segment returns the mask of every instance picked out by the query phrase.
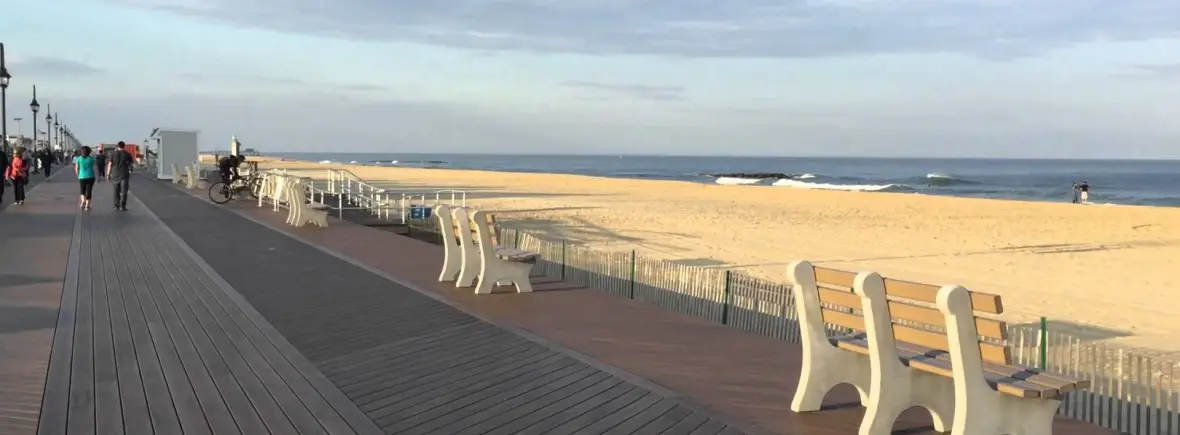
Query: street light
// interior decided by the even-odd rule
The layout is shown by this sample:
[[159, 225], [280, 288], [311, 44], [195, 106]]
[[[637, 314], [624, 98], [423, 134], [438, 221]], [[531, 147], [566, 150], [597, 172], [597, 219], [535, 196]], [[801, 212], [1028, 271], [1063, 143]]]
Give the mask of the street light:
[[4, 44], [0, 42], [0, 134], [3, 138], [2, 148], [6, 150], [9, 145], [7, 131], [6, 96], [6, 90], [9, 84], [11, 77], [6, 67], [4, 49]]
[[32, 120], [33, 122], [33, 139], [32, 144], [34, 149], [37, 149], [38, 139], [37, 119], [37, 115], [40, 109], [40, 105], [37, 101], [36, 96], [36, 87], [34, 84], [33, 89], [33, 97], [30, 103], [30, 108], [33, 114]]
[[46, 111], [46, 118], [45, 116], [46, 124], [46, 150], [52, 150], [52, 123], [53, 119], [52, 115], [51, 105], [47, 104]]
[[56, 112], [55, 115], [54, 128], [57, 132], [58, 144], [59, 146], [64, 152], [66, 148], [63, 141], [63, 137], [60, 125], [60, 117]]

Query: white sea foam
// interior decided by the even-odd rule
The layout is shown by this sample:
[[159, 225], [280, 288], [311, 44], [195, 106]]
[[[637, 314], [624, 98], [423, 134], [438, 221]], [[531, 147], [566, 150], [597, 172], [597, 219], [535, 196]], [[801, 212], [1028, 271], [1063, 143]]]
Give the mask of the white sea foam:
[[810, 173], [805, 173], [795, 178], [800, 179], [812, 179], [817, 177], [817, 175]]
[[720, 177], [715, 180], [715, 184], [728, 185], [746, 185], [755, 184], [761, 181], [760, 179], [743, 178], [729, 177]]
[[880, 185], [841, 185], [825, 183], [811, 183], [790, 179], [781, 179], [773, 183], [774, 186], [807, 189], [830, 190], [859, 191], [879, 191], [891, 188], [896, 186], [892, 184]]

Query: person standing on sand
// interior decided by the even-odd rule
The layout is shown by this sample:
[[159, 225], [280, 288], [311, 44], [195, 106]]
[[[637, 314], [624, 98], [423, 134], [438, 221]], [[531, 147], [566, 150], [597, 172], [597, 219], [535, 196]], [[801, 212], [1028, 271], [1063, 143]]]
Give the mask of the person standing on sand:
[[1088, 196], [1090, 187], [1087, 181], [1082, 181], [1081, 184], [1077, 185], [1077, 190], [1079, 191], [1080, 199], [1080, 204], [1088, 204]]

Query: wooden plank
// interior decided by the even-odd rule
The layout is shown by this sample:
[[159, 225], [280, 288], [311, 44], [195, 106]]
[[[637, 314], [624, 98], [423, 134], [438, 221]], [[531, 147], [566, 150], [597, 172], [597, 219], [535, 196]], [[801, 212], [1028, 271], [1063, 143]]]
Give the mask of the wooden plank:
[[[192, 380], [200, 377], [199, 373], [187, 374], [185, 364], [200, 364], [194, 359], [184, 361], [153, 296], [160, 286], [150, 261], [135, 261], [127, 263], [131, 286], [128, 302], [128, 312], [137, 314], [131, 317], [132, 325], [139, 325], [140, 329], [133, 329], [133, 334], [137, 340], [137, 354], [154, 427], [161, 430], [174, 428], [179, 425], [184, 434], [208, 435], [218, 428], [218, 434], [233, 433], [237, 427], [227, 428], [227, 424], [233, 421], [222, 401], [200, 403], [197, 396], [197, 390], [206, 388], [204, 383], [195, 384]], [[125, 234], [120, 238], [119, 249], [122, 256], [134, 258], [137, 251], [133, 246], [134, 240]]]
[[83, 229], [82, 222], [76, 211], [62, 293], [45, 383], [37, 433], [41, 435], [65, 435], [69, 404], [70, 378], [72, 369], [73, 347], [79, 287], [81, 252], [81, 244]]
[[395, 420], [397, 415], [419, 411], [430, 404], [446, 403], [446, 396], [467, 394], [497, 383], [504, 382], [515, 377], [537, 372], [542, 374], [565, 369], [573, 365], [573, 361], [545, 352], [540, 352], [533, 358], [519, 361], [488, 361], [493, 370], [483, 371], [472, 375], [462, 374], [456, 376], [443, 378], [402, 391], [397, 394], [369, 404], [363, 407], [380, 427], [385, 421]]
[[[149, 297], [155, 311], [149, 315], [159, 319], [165, 329], [178, 358], [175, 360], [161, 361], [166, 375], [175, 380], [169, 382], [170, 388], [185, 389], [184, 384], [190, 385], [199, 404], [199, 408], [178, 407], [182, 422], [187, 422], [186, 413], [199, 409], [213, 434], [217, 435], [243, 433], [238, 427], [227, 403], [222, 396], [214, 380], [215, 374], [207, 368], [197, 347], [190, 338], [167, 297], [165, 289], [169, 284], [170, 278], [163, 269], [163, 265], [156, 258], [145, 258], [141, 266], [145, 276], [150, 276], [148, 291], [143, 292]], [[136, 243], [141, 234], [133, 232], [129, 238], [132, 243]], [[150, 228], [143, 231], [156, 231]], [[147, 303], [141, 298], [141, 304]], [[153, 331], [153, 338], [157, 335]]]
[[[626, 395], [632, 394], [633, 400], [638, 398], [642, 390], [627, 382], [619, 382], [609, 389], [586, 398], [575, 405], [561, 409], [549, 416], [524, 429], [520, 430], [519, 435], [535, 435], [551, 433], [563, 433], [562, 428], [565, 428], [564, 432], [571, 432], [581, 427], [569, 427], [570, 422], [586, 414]], [[474, 427], [455, 433], [455, 435], [472, 435], [477, 433], [478, 427]], [[581, 397], [582, 393], [574, 395]]]
[[710, 420], [693, 430], [689, 435], [715, 435], [726, 429], [726, 425], [720, 421], [714, 420]]
[[174, 278], [182, 288], [177, 303], [183, 303], [183, 307], [191, 313], [199, 326], [205, 333], [214, 347], [219, 351], [235, 379], [253, 405], [255, 410], [271, 433], [295, 433], [308, 434], [327, 433], [324, 429], [296, 397], [286, 384], [274, 371], [253, 345], [246, 341], [239, 331], [227, 333], [215, 312], [211, 311], [196, 296], [208, 292], [194, 275], [205, 273], [168, 250], [163, 244], [172, 241], [158, 232], [140, 248], [165, 262], [174, 273]]
[[646, 394], [622, 407], [608, 413], [600, 414], [589, 414], [599, 418], [589, 420], [587, 425], [572, 433], [574, 435], [585, 435], [605, 433], [629, 419], [662, 401], [664, 398], [654, 393], [646, 392]]
[[610, 432], [631, 434], [637, 431], [643, 427], [657, 420], [676, 407], [679, 404], [674, 400], [663, 398], [663, 399], [624, 421], [620, 424], [612, 428]]
[[86, 434], [95, 432], [94, 375], [93, 329], [93, 292], [95, 284], [93, 277], [94, 269], [92, 260], [95, 256], [93, 223], [91, 219], [84, 218], [81, 268], [79, 274], [80, 279], [78, 307], [74, 336], [73, 360], [70, 381], [70, 399], [68, 420], [73, 422], [69, 427], [69, 432]]
[[596, 369], [596, 374], [569, 384], [555, 383], [535, 392], [531, 392], [507, 402], [505, 411], [498, 414], [503, 417], [498, 421], [492, 420], [479, 422], [474, 428], [485, 427], [491, 429], [487, 434], [519, 434], [545, 420], [600, 394], [605, 394], [609, 391], [625, 391], [626, 382]]
[[849, 289], [853, 288], [857, 273], [823, 267], [813, 267], [817, 284], [822, 287], [835, 287]]
[[115, 260], [122, 258], [116, 248], [119, 243], [118, 232], [126, 230], [116, 225], [104, 229], [105, 233], [101, 240], [101, 261], [106, 272], [105, 289], [107, 293], [107, 298], [113, 350], [118, 382], [119, 402], [122, 412], [123, 432], [127, 434], [147, 434], [154, 433], [140, 367], [137, 357], [124, 295], [124, 288], [130, 286], [128, 264]]
[[[937, 304], [937, 295], [941, 287], [933, 285], [894, 279], [884, 278], [885, 289], [888, 296], [919, 301], [932, 304]], [[999, 295], [971, 291], [970, 296], [973, 311], [977, 311], [992, 314], [1003, 314], [1003, 305]]]
[[494, 375], [504, 370], [504, 365], [526, 364], [554, 357], [536, 349], [529, 349], [522, 352], [513, 353], [507, 357], [497, 357], [494, 350], [489, 350], [485, 357], [476, 357], [466, 364], [438, 369], [433, 369], [429, 367], [399, 376], [396, 372], [387, 374], [381, 380], [373, 382], [382, 386], [375, 389], [365, 388], [354, 392], [344, 391], [366, 412], [386, 406], [409, 397], [422, 398], [413, 394], [438, 394], [438, 388], [453, 383], [490, 374]]
[[689, 408], [682, 406], [675, 406], [657, 419], [645, 425], [633, 433], [633, 435], [657, 435], [663, 433], [681, 421], [694, 414], [694, 411]]
[[694, 433], [697, 429], [706, 424], [709, 420], [708, 416], [700, 413], [693, 413], [667, 429], [665, 432], [670, 435], [675, 434], [689, 434]]
[[112, 332], [108, 289], [118, 285], [112, 269], [116, 266], [109, 251], [105, 250], [106, 240], [114, 229], [107, 225], [110, 211], [106, 210], [88, 215], [93, 225], [89, 263], [91, 267], [91, 282], [93, 293], [92, 316], [93, 320], [94, 384], [94, 401], [96, 432], [102, 434], [123, 433], [123, 422], [120, 384]]
[[166, 231], [177, 246], [206, 272], [201, 278], [209, 280], [212, 289], [221, 290], [210, 292], [227, 313], [233, 313], [238, 324], [263, 350], [268, 359], [288, 381], [290, 385], [329, 432], [335, 435], [353, 433], [368, 435], [382, 434], [381, 430], [348, 399], [318, 370], [305, 358], [268, 322], [234, 290], [213, 271], [211, 267], [186, 245], [136, 198], [135, 200], [154, 222]]
[[[356, 432], [293, 366], [244, 313], [231, 301], [223, 301], [217, 296], [225, 296], [221, 289], [208, 277], [207, 273], [194, 264], [191, 283], [195, 289], [202, 289], [206, 291], [195, 291], [192, 296], [214, 315], [223, 331], [229, 336], [241, 353], [257, 355], [257, 359], [249, 359], [255, 372], [259, 374], [292, 422], [297, 426], [301, 434], [318, 433], [347, 434]], [[168, 246], [167, 255], [177, 262], [193, 261], [177, 246]], [[160, 242], [166, 246], [173, 239]]]
[[[410, 430], [430, 432], [439, 426], [449, 423], [483, 409], [533, 390], [541, 390], [549, 388], [556, 389], [572, 384], [580, 384], [585, 387], [606, 379], [606, 374], [588, 366], [575, 364], [560, 370], [549, 372], [537, 370], [518, 377], [490, 384], [485, 388], [464, 394], [459, 393], [445, 395], [422, 405], [419, 409], [408, 409], [405, 413], [388, 416], [386, 421], [392, 420], [391, 424], [382, 426], [386, 431], [392, 433], [403, 433]], [[590, 380], [589, 385], [583, 381]]]
[[[501, 351], [502, 342], [494, 339], [500, 336], [493, 332], [484, 332], [488, 329], [483, 327], [483, 331], [476, 331], [469, 334], [439, 337], [438, 341], [416, 345], [390, 346], [394, 349], [401, 348], [401, 352], [392, 352], [380, 354], [380, 359], [365, 359], [365, 363], [343, 369], [344, 371], [333, 373], [333, 380], [343, 391], [361, 394], [385, 388], [389, 378], [388, 368], [392, 366], [400, 367], [396, 374], [398, 378], [417, 378], [421, 369], [435, 371], [472, 363], [478, 364], [481, 359]], [[523, 347], [513, 347], [514, 350], [523, 350]]]
[[[185, 335], [208, 371], [219, 397], [223, 400], [239, 430], [245, 434], [269, 434], [260, 412], [251, 401], [246, 390], [235, 375], [233, 368], [203, 328], [196, 316], [187, 306], [180, 295], [184, 290], [183, 281], [177, 277], [179, 271], [173, 270], [175, 266], [168, 261], [157, 256], [151, 256], [152, 261], [159, 265], [162, 298], [167, 301], [180, 329]], [[141, 247], [149, 243], [144, 239], [151, 236], [146, 231], [137, 233], [138, 238], [136, 243]]]
[[[199, 417], [200, 424], [183, 431], [176, 408], [188, 406], [195, 409], [199, 406], [196, 402], [191, 387], [173, 392], [169, 391], [168, 382], [161, 367], [160, 357], [153, 342], [147, 319], [139, 300], [138, 292], [146, 290], [145, 277], [138, 267], [138, 261], [120, 263], [124, 274], [117, 275], [118, 281], [115, 303], [120, 307], [111, 316], [127, 329], [126, 334], [118, 333], [116, 343], [120, 379], [128, 378], [128, 387], [120, 390], [123, 394], [124, 418], [128, 434], [145, 433], [209, 433], [203, 416], [190, 416], [190, 421]], [[135, 258], [124, 233], [121, 232], [110, 239], [110, 255], [114, 258]], [[138, 413], [143, 413], [148, 420], [146, 428], [142, 424]], [[142, 388], [137, 391], [133, 384], [137, 379]], [[174, 357], [176, 353], [170, 349], [166, 350]], [[130, 351], [131, 359], [127, 358], [129, 345]], [[141, 400], [146, 411], [140, 407]], [[125, 342], [128, 336], [131, 343]]]

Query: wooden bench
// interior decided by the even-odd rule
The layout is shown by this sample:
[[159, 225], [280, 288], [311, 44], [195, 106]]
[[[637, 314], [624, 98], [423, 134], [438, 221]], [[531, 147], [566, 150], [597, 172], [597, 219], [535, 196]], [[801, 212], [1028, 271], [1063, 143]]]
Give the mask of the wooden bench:
[[[931, 411], [936, 430], [962, 434], [1006, 434], [1051, 435], [1053, 418], [1064, 394], [1088, 386], [1088, 381], [1013, 363], [1007, 343], [1007, 325], [992, 317], [1003, 313], [1003, 303], [998, 295], [970, 291], [957, 285], [944, 287], [883, 278], [874, 272], [855, 273], [815, 267], [803, 261], [791, 265], [802, 325], [804, 314], [852, 332], [825, 340], [825, 345], [869, 360], [867, 399], [861, 394], [866, 413], [859, 433], [863, 435], [888, 434], [901, 411], [918, 405]], [[809, 411], [828, 390], [818, 393], [819, 385], [808, 389], [801, 384], [795, 400], [802, 405], [796, 411]], [[815, 326], [811, 321], [805, 330]]]
[[500, 246], [494, 215], [483, 211], [471, 211], [463, 207], [437, 206], [434, 214], [439, 218], [444, 246], [444, 262], [439, 281], [444, 282], [454, 280], [457, 287], [470, 287], [474, 285], [476, 294], [487, 294], [497, 283], [514, 284], [518, 292], [532, 292], [528, 276], [533, 266], [540, 257], [538, 253]]

